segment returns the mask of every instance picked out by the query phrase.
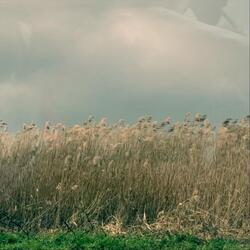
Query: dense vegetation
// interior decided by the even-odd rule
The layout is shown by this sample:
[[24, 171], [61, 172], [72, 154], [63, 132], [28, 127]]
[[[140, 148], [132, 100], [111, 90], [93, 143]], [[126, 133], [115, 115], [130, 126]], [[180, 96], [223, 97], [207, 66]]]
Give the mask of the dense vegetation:
[[175, 235], [147, 235], [141, 236], [135, 235], [117, 236], [113, 236], [102, 234], [89, 234], [80, 232], [65, 234], [66, 233], [41, 234], [28, 237], [22, 234], [18, 234], [4, 233], [0, 234], [0, 248], [3, 250], [45, 250], [49, 249], [72, 250], [91, 250], [89, 249], [98, 250], [152, 250], [175, 250], [179, 249], [188, 250], [242, 250], [246, 250], [250, 248], [250, 242], [245, 241], [227, 240], [220, 239], [204, 240], [191, 236]]
[[[197, 114], [194, 118], [187, 115], [184, 121], [172, 124], [169, 118], [162, 122], [156, 122], [150, 117], [141, 118], [136, 124], [129, 125], [122, 121], [108, 125], [106, 118], [97, 123], [91, 117], [82, 125], [67, 127], [61, 124], [51, 126], [48, 122], [42, 130], [34, 124], [24, 126], [23, 130], [15, 135], [8, 134], [5, 123], [1, 122], [0, 144], [0, 227], [10, 230], [17, 230], [27, 233], [59, 228], [67, 231], [80, 230], [94, 231], [97, 227], [109, 233], [121, 235], [125, 232], [166, 232], [197, 235], [203, 238], [212, 237], [225, 237], [246, 238], [250, 235], [249, 158], [249, 118], [244, 118], [237, 122], [225, 121], [221, 129], [215, 130], [206, 117]], [[106, 240], [116, 241], [112, 237]]]

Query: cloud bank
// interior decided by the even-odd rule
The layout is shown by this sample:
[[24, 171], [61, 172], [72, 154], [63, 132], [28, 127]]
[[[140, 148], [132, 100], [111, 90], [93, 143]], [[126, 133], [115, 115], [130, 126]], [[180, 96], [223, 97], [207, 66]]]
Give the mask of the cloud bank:
[[98, 117], [107, 116], [112, 120], [123, 118], [132, 121], [143, 114], [153, 114], [157, 119], [169, 115], [181, 119], [185, 112], [204, 112], [216, 121], [229, 115], [240, 116], [248, 113], [249, 53], [249, 39], [218, 27], [213, 27], [196, 21], [189, 17], [184, 17], [155, 4], [124, 4], [120, 1], [108, 1], [100, 4], [100, 1], [27, 1], [0, 1], [0, 118], [9, 121], [11, 129], [16, 130], [22, 123], [34, 120], [42, 124], [45, 120], [60, 121], [71, 123], [80, 122], [92, 113]]

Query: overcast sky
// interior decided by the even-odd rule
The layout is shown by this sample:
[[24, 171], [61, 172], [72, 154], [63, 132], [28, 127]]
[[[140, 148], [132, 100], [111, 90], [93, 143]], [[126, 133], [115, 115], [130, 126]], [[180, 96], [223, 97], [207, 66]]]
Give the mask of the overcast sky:
[[175, 120], [181, 120], [186, 112], [205, 113], [216, 123], [229, 116], [240, 117], [248, 114], [249, 92], [249, 23], [249, 0], [231, 0], [225, 10], [243, 32], [245, 36], [231, 32], [228, 24], [222, 20], [217, 28], [197, 21], [190, 11], [184, 16], [166, 9], [164, 0], [155, 1], [89, 0], [0, 0], [0, 118], [7, 121], [12, 131], [20, 128], [24, 122], [36, 121], [39, 125], [47, 120], [69, 124], [80, 123], [92, 113], [97, 119], [106, 116], [111, 122], [123, 118], [130, 122], [141, 116], [149, 114], [159, 120], [169, 115]]

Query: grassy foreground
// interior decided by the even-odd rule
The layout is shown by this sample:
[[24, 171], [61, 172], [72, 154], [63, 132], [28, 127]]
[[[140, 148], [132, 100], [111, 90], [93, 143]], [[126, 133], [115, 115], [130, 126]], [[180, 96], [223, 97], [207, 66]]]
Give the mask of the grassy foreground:
[[67, 234], [63, 233], [49, 234], [41, 234], [34, 236], [28, 237], [22, 234], [4, 233], [0, 233], [0, 249], [5, 250], [46, 250], [50, 249], [71, 250], [79, 250], [81, 249], [86, 250], [90, 249], [97, 250], [127, 250], [158, 250], [169, 249], [173, 250], [177, 249], [190, 250], [196, 249], [205, 250], [245, 250], [250, 249], [250, 242], [243, 242], [232, 240], [215, 239], [207, 241], [191, 236], [175, 235], [152, 235], [140, 236], [136, 235], [116, 236], [112, 236], [104, 234], [91, 234], [80, 232], [76, 232]]
[[207, 118], [198, 114], [194, 117], [186, 116], [184, 121], [173, 124], [167, 119], [161, 122], [154, 121], [151, 117], [145, 117], [131, 125], [121, 121], [110, 125], [105, 118], [96, 123], [91, 117], [81, 125], [70, 127], [59, 124], [53, 126], [47, 122], [43, 130], [34, 124], [24, 125], [23, 130], [14, 135], [8, 133], [6, 122], [0, 123], [0, 227], [10, 230], [26, 232], [39, 232], [52, 229], [92, 230], [102, 225], [106, 231], [119, 231], [137, 227], [143, 227], [150, 232], [167, 232], [192, 235], [203, 238], [232, 237], [240, 239], [248, 238], [250, 234], [250, 178], [249, 153], [250, 147], [249, 116], [237, 121], [226, 120], [222, 127], [215, 130]]

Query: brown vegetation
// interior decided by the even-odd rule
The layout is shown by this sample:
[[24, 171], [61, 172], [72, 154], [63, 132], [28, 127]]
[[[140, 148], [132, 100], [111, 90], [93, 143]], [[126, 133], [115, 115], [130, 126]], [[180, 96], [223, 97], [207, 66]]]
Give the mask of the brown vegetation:
[[121, 233], [124, 228], [139, 228], [152, 231], [187, 232], [202, 236], [209, 236], [231, 235], [239, 237], [250, 235], [250, 227], [249, 140], [249, 123], [246, 117], [237, 123], [225, 122], [223, 126], [216, 132], [207, 119], [198, 115], [193, 119], [186, 117], [184, 122], [174, 124], [170, 130], [169, 119], [161, 123], [153, 121], [151, 117], [145, 117], [132, 126], [121, 121], [110, 126], [105, 119], [98, 123], [91, 118], [81, 126], [67, 127], [60, 124], [52, 127], [48, 122], [43, 130], [38, 128], [33, 124], [25, 125], [23, 131], [13, 136], [6, 132], [3, 125], [0, 134], [0, 226], [7, 228], [17, 228], [25, 231], [58, 228], [91, 228], [102, 225], [105, 230], [116, 230]]

